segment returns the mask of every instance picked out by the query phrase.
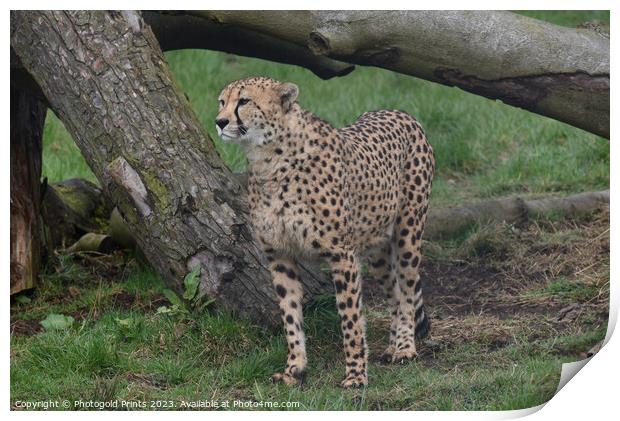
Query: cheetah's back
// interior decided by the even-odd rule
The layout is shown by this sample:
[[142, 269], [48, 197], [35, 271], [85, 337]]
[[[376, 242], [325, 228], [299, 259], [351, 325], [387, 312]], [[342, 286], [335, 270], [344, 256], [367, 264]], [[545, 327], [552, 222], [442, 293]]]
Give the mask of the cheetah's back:
[[433, 152], [419, 123], [406, 112], [382, 110], [363, 114], [355, 123], [340, 130], [343, 138], [343, 160], [345, 171], [345, 190], [348, 200], [348, 225], [352, 242], [362, 249], [371, 248], [392, 238], [395, 223], [402, 209], [410, 203], [419, 210], [418, 214], [425, 213], [434, 169]]

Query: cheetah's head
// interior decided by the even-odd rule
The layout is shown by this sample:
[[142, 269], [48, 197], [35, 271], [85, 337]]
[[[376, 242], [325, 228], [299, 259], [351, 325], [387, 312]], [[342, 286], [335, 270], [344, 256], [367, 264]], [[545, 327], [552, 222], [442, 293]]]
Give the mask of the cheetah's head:
[[216, 130], [223, 140], [246, 145], [254, 145], [259, 146], [268, 143], [281, 128], [283, 119], [293, 106], [298, 95], [298, 87], [292, 83], [282, 83], [266, 77], [253, 77], [236, 81], [231, 83], [223, 89], [218, 98], [219, 102], [219, 111], [216, 118]]

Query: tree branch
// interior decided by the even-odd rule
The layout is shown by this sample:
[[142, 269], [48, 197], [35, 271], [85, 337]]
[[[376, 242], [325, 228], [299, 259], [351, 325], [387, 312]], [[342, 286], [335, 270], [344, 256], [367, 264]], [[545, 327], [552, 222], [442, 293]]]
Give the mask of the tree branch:
[[609, 139], [609, 40], [592, 30], [564, 28], [509, 12], [482, 11], [196, 11], [191, 13], [212, 19], [222, 24], [266, 35], [304, 47], [318, 55], [357, 64], [377, 66], [459, 88], [565, 122]]
[[328, 79], [339, 76], [343, 76], [354, 70], [354, 65], [331, 59], [327, 57], [315, 55], [305, 47], [268, 35], [237, 27], [227, 25], [204, 17], [168, 12], [153, 12], [147, 11], [143, 13], [145, 22], [150, 25], [163, 51], [186, 49], [190, 48], [216, 50], [243, 56], [256, 57], [281, 63], [301, 66], [310, 70], [322, 79]]

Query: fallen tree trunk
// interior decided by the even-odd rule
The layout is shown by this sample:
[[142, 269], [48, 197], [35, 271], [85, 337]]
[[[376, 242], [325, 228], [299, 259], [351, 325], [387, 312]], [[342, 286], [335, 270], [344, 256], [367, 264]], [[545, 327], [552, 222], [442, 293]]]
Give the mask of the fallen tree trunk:
[[45, 228], [45, 247], [51, 250], [58, 248], [64, 248], [75, 242], [83, 235], [89, 232], [97, 232], [102, 230], [107, 223], [113, 208], [103, 194], [101, 189], [89, 181], [78, 179], [71, 179], [62, 182], [46, 185], [43, 195], [43, 201], [41, 211]]
[[[44, 228], [44, 246], [47, 252], [57, 249], [65, 249], [70, 252], [83, 251], [95, 251], [106, 253], [118, 248], [135, 250], [137, 245], [134, 237], [116, 207], [112, 209], [112, 205], [99, 187], [88, 181], [81, 179], [70, 179], [65, 181], [49, 184], [44, 184], [41, 212]], [[138, 255], [143, 256], [138, 248]]]
[[70, 252], [77, 251], [93, 251], [106, 252], [116, 248], [136, 250], [139, 256], [143, 256], [137, 245], [134, 237], [116, 208], [112, 209], [112, 204], [99, 187], [88, 181], [81, 179], [71, 179], [60, 182], [43, 185], [41, 213], [43, 222], [44, 242], [43, 260], [45, 260], [45, 254], [57, 249], [65, 249]]
[[10, 114], [10, 249], [10, 295], [34, 287], [38, 277], [41, 258], [41, 232], [42, 228], [40, 215], [41, 199], [40, 184], [42, 157], [42, 136], [47, 106], [27, 92], [12, 87], [10, 94], [11, 107]]
[[[452, 237], [477, 224], [483, 224], [491, 222], [524, 223], [532, 219], [555, 217], [578, 218], [609, 205], [610, 197], [609, 190], [593, 192], [585, 192], [563, 197], [545, 197], [527, 200], [517, 196], [486, 200], [453, 207], [430, 209], [424, 236], [425, 240], [438, 240]], [[59, 209], [51, 220], [44, 221], [49, 225], [53, 225], [55, 231], [63, 235], [63, 245], [77, 241], [85, 232], [101, 230], [100, 220], [104, 219], [108, 222], [107, 234], [118, 246], [129, 249], [136, 248], [136, 242], [127, 225], [116, 208], [110, 212], [109, 205], [105, 201], [102, 191], [87, 181], [75, 179], [53, 184], [47, 187], [48, 193], [44, 194], [43, 209]], [[245, 187], [247, 183], [247, 173], [234, 173], [235, 178]], [[55, 246], [61, 245], [57, 240]]]
[[552, 197], [527, 200], [517, 197], [511, 197], [479, 202], [460, 207], [437, 209], [430, 209], [424, 239], [438, 239], [452, 236], [476, 224], [492, 222], [521, 223], [529, 219], [553, 216], [578, 217], [609, 205], [610, 199], [609, 190], [581, 193], [565, 197]]
[[84, 235], [76, 242], [66, 249], [68, 253], [90, 252], [95, 252], [104, 254], [108, 254], [120, 247], [118, 246], [111, 236], [104, 234], [92, 233], [88, 233]]
[[152, 29], [163, 51], [167, 51], [192, 48], [221, 51], [243, 56], [256, 57], [276, 62], [301, 66], [310, 70], [322, 79], [328, 79], [338, 76], [343, 76], [354, 70], [354, 65], [334, 60], [324, 56], [317, 56], [305, 47], [276, 37], [236, 27], [224, 25], [211, 20], [207, 20], [200, 17], [169, 12], [160, 12], [144, 11], [143, 16], [145, 21]]
[[[346, 75], [355, 68], [350, 63], [382, 67], [461, 89], [562, 121], [609, 139], [609, 39], [590, 29], [574, 29], [561, 27], [508, 12], [485, 11], [194, 11], [190, 12], [145, 12], [145, 16], [165, 51], [186, 48], [206, 48], [306, 67], [323, 79]], [[12, 82], [39, 95], [39, 89], [26, 72], [19, 72], [21, 64], [11, 58]]]
[[609, 93], [610, 49], [609, 39], [589, 30], [565, 28], [509, 12], [497, 11], [237, 11], [195, 11], [190, 13], [218, 23], [223, 26], [273, 37], [308, 49], [318, 55], [356, 64], [377, 66], [459, 88], [565, 122], [609, 139]]
[[[38, 11], [11, 11], [11, 45], [25, 67], [34, 78], [54, 110], [71, 134], [104, 190], [118, 208], [148, 260], [168, 285], [180, 292], [184, 276], [197, 265], [201, 266], [200, 289], [228, 310], [263, 323], [271, 323], [279, 318], [269, 274], [261, 253], [246, 222], [247, 206], [244, 189], [221, 161], [211, 140], [206, 136], [183, 94], [175, 83], [154, 35], [138, 13], [91, 11], [68, 12]], [[303, 270], [304, 287], [310, 297], [331, 287], [331, 283], [317, 271]]]

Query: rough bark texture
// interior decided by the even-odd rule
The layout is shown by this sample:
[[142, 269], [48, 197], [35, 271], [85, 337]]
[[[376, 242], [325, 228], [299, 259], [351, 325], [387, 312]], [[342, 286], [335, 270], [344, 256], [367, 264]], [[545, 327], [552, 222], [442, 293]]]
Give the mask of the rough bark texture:
[[513, 223], [523, 222], [530, 218], [548, 217], [553, 214], [568, 217], [575, 217], [586, 214], [609, 205], [610, 199], [609, 190], [581, 193], [565, 197], [555, 197], [527, 200], [517, 197], [513, 197], [484, 201], [459, 207], [430, 210], [424, 237], [426, 239], [437, 239], [451, 236], [477, 223], [486, 223], [490, 221]]
[[[68, 129], [106, 193], [114, 201], [148, 260], [168, 284], [178, 290], [185, 275], [196, 265], [201, 265], [201, 290], [232, 311], [265, 323], [275, 321], [277, 314], [270, 278], [259, 249], [246, 223], [247, 207], [244, 189], [221, 161], [212, 142], [203, 132], [185, 97], [174, 82], [155, 37], [138, 13], [90, 11], [70, 12], [20, 11], [11, 13], [11, 44], [24, 66], [33, 76], [56, 113]], [[326, 289], [329, 281], [304, 270], [304, 286], [310, 297]]]
[[307, 48], [316, 54], [351, 63], [381, 67], [459, 88], [565, 122], [609, 139], [609, 39], [591, 30], [565, 28], [509, 12], [487, 11], [204, 11], [190, 13], [210, 19], [226, 26], [269, 36]]
[[13, 294], [34, 287], [38, 276], [41, 257], [41, 226], [40, 215], [41, 195], [40, 188], [42, 145], [42, 132], [47, 108], [44, 104], [23, 90], [11, 88], [10, 135], [10, 212], [11, 216], [10, 225], [10, 293]]

